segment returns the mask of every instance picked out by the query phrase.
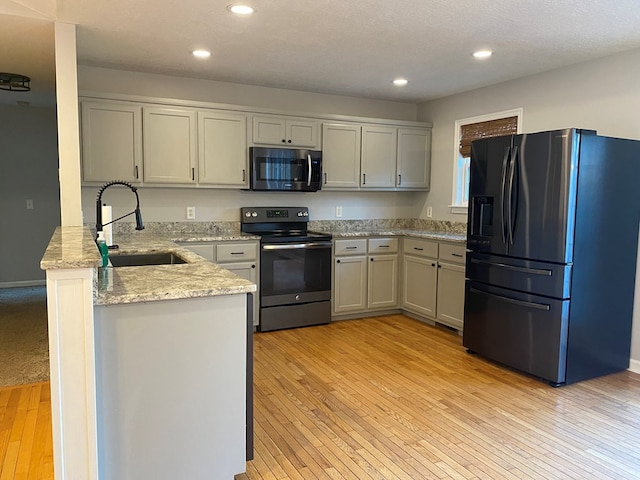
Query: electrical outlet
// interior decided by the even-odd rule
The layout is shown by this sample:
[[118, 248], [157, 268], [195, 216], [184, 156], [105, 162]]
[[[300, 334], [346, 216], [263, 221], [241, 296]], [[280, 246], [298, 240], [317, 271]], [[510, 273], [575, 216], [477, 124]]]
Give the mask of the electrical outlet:
[[432, 218], [433, 212], [432, 213], [432, 208], [431, 206], [427, 206], [426, 212], [426, 216], [429, 218]]
[[341, 218], [342, 216], [342, 206], [336, 206], [335, 214], [336, 218]]
[[26, 208], [29, 209], [34, 209], [34, 204], [33, 200], [29, 199], [27, 200], [26, 201]]
[[196, 217], [195, 207], [193, 206], [189, 206], [191, 207], [187, 207], [186, 213], [187, 219], [192, 220], [194, 220]]

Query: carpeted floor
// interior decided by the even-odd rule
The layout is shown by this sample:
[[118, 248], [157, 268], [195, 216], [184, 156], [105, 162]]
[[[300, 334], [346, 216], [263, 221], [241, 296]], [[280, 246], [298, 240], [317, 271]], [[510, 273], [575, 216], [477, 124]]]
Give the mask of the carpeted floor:
[[0, 387], [5, 386], [19, 385], [49, 380], [49, 363], [46, 300], [46, 288], [42, 287], [4, 288], [0, 289]]

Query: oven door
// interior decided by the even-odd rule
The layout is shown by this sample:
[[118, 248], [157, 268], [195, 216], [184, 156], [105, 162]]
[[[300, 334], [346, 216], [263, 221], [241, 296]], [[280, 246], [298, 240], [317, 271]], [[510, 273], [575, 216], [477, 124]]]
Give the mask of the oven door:
[[260, 268], [260, 285], [261, 307], [298, 304], [330, 300], [331, 294], [331, 241], [309, 241], [297, 243], [263, 243], [261, 247]]
[[258, 147], [251, 147], [250, 152], [251, 163], [250, 168], [250, 186], [251, 190], [288, 191], [316, 191], [321, 189], [322, 165], [321, 151]]

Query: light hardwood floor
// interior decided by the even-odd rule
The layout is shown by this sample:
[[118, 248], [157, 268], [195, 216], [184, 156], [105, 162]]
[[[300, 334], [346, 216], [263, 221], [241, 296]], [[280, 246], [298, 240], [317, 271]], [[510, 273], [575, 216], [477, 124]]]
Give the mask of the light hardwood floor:
[[53, 467], [52, 435], [50, 390], [48, 382], [12, 387], [0, 387], [0, 480], [50, 480], [54, 478]]
[[[557, 389], [464, 352], [460, 337], [445, 329], [427, 326], [400, 314], [255, 335], [255, 459], [247, 464], [247, 474], [236, 476], [236, 480], [283, 479], [636, 479], [640, 478], [640, 375], [624, 372]], [[12, 389], [0, 389], [0, 480], [51, 478], [50, 422], [45, 434], [40, 420], [51, 422], [46, 383]], [[22, 436], [31, 447], [15, 445], [21, 431], [41, 432]], [[30, 408], [39, 405], [38, 414], [26, 420]], [[20, 464], [22, 476], [12, 474]]]

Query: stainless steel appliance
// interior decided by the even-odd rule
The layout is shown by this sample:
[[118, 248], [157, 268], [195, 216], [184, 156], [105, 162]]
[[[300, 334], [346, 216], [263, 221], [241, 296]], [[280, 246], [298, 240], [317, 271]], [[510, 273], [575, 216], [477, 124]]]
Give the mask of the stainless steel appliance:
[[259, 331], [267, 331], [329, 323], [331, 315], [331, 258], [332, 238], [330, 234], [319, 233], [308, 231], [309, 210], [305, 207], [243, 207], [241, 211], [241, 232], [260, 235], [260, 306]]
[[250, 147], [250, 189], [260, 191], [296, 191], [313, 192], [321, 189], [322, 169], [322, 151], [280, 148]]
[[629, 363], [640, 204], [637, 193], [640, 182], [640, 142], [599, 136], [593, 131], [569, 129], [478, 140], [472, 143], [467, 248], [467, 273], [463, 343], [470, 351], [544, 379], [555, 385], [566, 384], [626, 369]]

